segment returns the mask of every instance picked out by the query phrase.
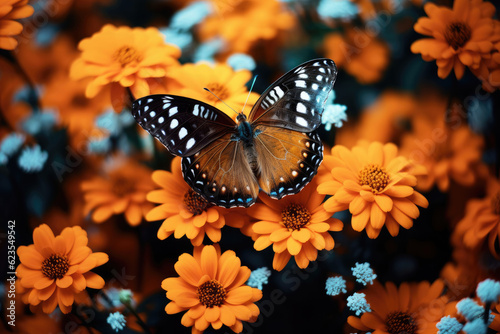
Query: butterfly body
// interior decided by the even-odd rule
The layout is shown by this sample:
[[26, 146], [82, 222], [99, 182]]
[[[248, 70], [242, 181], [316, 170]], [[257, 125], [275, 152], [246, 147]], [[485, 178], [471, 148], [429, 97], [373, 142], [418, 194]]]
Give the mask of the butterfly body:
[[228, 208], [235, 207], [248, 207], [254, 203], [260, 190], [264, 191], [271, 197], [277, 199], [299, 192], [315, 175], [323, 157], [323, 147], [319, 137], [315, 131], [321, 122], [321, 115], [326, 100], [336, 78], [337, 70], [334, 62], [328, 59], [317, 59], [300, 65], [280, 78], [263, 93], [252, 109], [248, 117], [243, 112], [239, 113], [235, 121], [218, 109], [203, 102], [179, 96], [167, 95], [154, 95], [141, 98], [134, 102], [132, 113], [138, 123], [165, 145], [170, 152], [183, 157], [181, 164], [184, 178], [193, 189], [211, 203]]

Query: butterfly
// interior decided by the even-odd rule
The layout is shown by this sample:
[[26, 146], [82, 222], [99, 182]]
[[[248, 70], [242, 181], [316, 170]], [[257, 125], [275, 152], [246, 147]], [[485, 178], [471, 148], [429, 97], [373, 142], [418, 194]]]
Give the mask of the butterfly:
[[242, 111], [237, 117], [237, 122], [215, 107], [200, 101], [181, 96], [169, 95], [151, 95], [136, 100], [133, 104], [132, 113], [137, 123], [159, 140], [172, 154], [183, 157], [181, 164], [184, 179], [193, 189], [210, 203], [227, 208], [236, 207], [248, 207], [255, 203], [260, 189], [272, 198], [279, 199], [285, 196], [298, 193], [314, 177], [323, 158], [323, 145], [315, 130], [319, 127], [325, 103], [337, 77], [337, 67], [331, 59], [315, 59], [298, 66], [285, 74], [270, 86], [260, 97], [251, 110], [248, 119]]

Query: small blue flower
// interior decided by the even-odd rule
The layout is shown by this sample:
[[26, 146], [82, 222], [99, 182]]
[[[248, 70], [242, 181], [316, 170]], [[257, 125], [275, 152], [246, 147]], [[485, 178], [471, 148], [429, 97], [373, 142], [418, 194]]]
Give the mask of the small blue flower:
[[[12, 101], [15, 102], [23, 101], [29, 103], [33, 98], [33, 94], [32, 89], [29, 85], [25, 85], [16, 91], [12, 98]], [[39, 85], [38, 85], [36, 86], [35, 87], [36, 95], [41, 96], [39, 95], [43, 95], [44, 90], [43, 86]]]
[[209, 2], [202, 1], [194, 2], [190, 5], [176, 12], [172, 18], [170, 23], [170, 27], [175, 29], [182, 30], [190, 30], [194, 26], [199, 23], [207, 16], [213, 12], [213, 9]]
[[118, 312], [110, 313], [107, 319], [108, 324], [110, 324], [111, 328], [117, 332], [124, 329], [126, 324], [126, 320], [125, 318], [121, 313], [117, 311]]
[[347, 116], [346, 112], [347, 106], [338, 104], [330, 104], [325, 107], [322, 117], [322, 124], [325, 124], [325, 130], [330, 131], [333, 124], [337, 129], [343, 126], [343, 122], [347, 121]]
[[224, 40], [217, 38], [208, 41], [200, 45], [195, 51], [193, 56], [194, 62], [202, 61], [206, 61], [213, 62], [214, 60], [214, 56], [218, 53], [224, 49], [225, 45]]
[[358, 316], [366, 312], [371, 312], [371, 309], [365, 298], [367, 296], [363, 293], [355, 293], [351, 296], [347, 297], [347, 305], [352, 312], [355, 312], [356, 316]]
[[135, 124], [135, 120], [131, 113], [126, 111], [124, 111], [119, 114], [120, 122], [123, 128], [127, 127], [133, 124]]
[[10, 156], [14, 154], [20, 149], [23, 144], [25, 140], [25, 136], [23, 134], [17, 133], [10, 133], [9, 135], [4, 138], [0, 144], [0, 152], [7, 156]]
[[326, 281], [326, 287], [325, 285], [326, 293], [327, 295], [334, 296], [338, 295], [341, 293], [346, 293], [346, 282], [341, 276], [337, 276], [335, 277], [329, 277]]
[[121, 289], [119, 292], [119, 301], [124, 304], [129, 304], [134, 305], [135, 302], [133, 298], [133, 294], [131, 290], [129, 289]]
[[463, 326], [463, 331], [468, 334], [486, 334], [487, 332], [487, 326], [483, 321], [483, 320], [478, 318], [471, 322], [466, 323], [464, 327]]
[[235, 70], [239, 70], [244, 69], [252, 71], [256, 68], [256, 64], [254, 59], [250, 56], [246, 54], [240, 53], [236, 53], [232, 55], [227, 59], [227, 63]]
[[111, 142], [109, 137], [105, 137], [103, 138], [90, 138], [88, 144], [88, 148], [91, 153], [99, 154], [103, 154], [108, 152], [111, 148]]
[[260, 289], [261, 290], [263, 289], [263, 285], [268, 283], [268, 279], [271, 274], [271, 272], [268, 268], [264, 267], [263, 267], [252, 271], [248, 280], [248, 281], [245, 283], [251, 287]]
[[317, 11], [320, 16], [325, 18], [340, 19], [351, 19], [355, 17], [359, 13], [359, 9], [355, 4], [348, 0], [321, 0], [318, 6]]
[[122, 128], [120, 119], [119, 114], [115, 113], [113, 110], [109, 110], [99, 115], [95, 121], [95, 123], [96, 127], [107, 130], [110, 134], [110, 135], [115, 136], [121, 133]]
[[36, 31], [35, 41], [38, 46], [40, 46], [45, 47], [50, 45], [57, 36], [57, 35], [59, 31], [59, 26], [55, 24], [44, 24], [39, 27]]
[[25, 147], [21, 153], [18, 159], [18, 164], [24, 171], [28, 173], [37, 172], [43, 169], [43, 167], [48, 157], [48, 153], [46, 151], [42, 151], [39, 145], [36, 145], [32, 147]]
[[183, 31], [173, 28], [168, 27], [160, 30], [160, 31], [165, 37], [165, 42], [168, 43], [173, 44], [177, 46], [181, 49], [184, 49], [188, 47], [193, 41], [193, 37], [191, 33]]
[[[482, 319], [484, 314], [484, 307], [480, 306], [474, 301], [470, 298], [465, 298], [456, 304], [456, 308], [458, 312], [464, 316], [468, 320], [466, 321], [472, 322], [477, 319]], [[489, 320], [488, 325], [493, 321], [494, 317], [489, 310]]]
[[440, 322], [437, 323], [436, 326], [438, 330], [438, 334], [456, 334], [461, 331], [463, 326], [456, 318], [448, 316], [444, 316], [446, 317], [441, 318]]
[[32, 135], [36, 135], [42, 132], [50, 130], [54, 125], [57, 121], [57, 114], [52, 110], [45, 110], [42, 112], [33, 112], [30, 116], [23, 120], [21, 124], [21, 128], [27, 133]]
[[99, 303], [106, 307], [111, 306], [112, 308], [116, 308], [122, 304], [119, 299], [119, 289], [112, 287], [105, 290], [105, 296], [108, 298], [104, 298], [101, 294], [98, 295], [98, 299]]
[[498, 301], [498, 300], [500, 296], [500, 282], [490, 279], [486, 279], [478, 284], [476, 291], [476, 295], [480, 298], [483, 303], [492, 303]]
[[355, 267], [351, 268], [353, 274], [356, 278], [356, 282], [363, 284], [365, 287], [368, 283], [373, 285], [373, 281], [377, 276], [370, 267], [370, 264], [367, 262], [361, 264], [357, 262], [356, 261]]

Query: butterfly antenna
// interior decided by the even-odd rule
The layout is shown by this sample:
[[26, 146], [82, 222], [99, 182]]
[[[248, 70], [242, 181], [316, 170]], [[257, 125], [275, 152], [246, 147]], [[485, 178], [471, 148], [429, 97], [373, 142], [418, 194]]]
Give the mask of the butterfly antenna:
[[237, 114], [239, 113], [232, 108], [226, 103], [222, 100], [220, 98], [207, 88], [205, 88], [203, 89], [210, 93], [225, 105], [232, 110]]
[[259, 75], [256, 75], [253, 80], [252, 84], [246, 99], [245, 103], [241, 112], [243, 112], [245, 108], [248, 101], [250, 95], [252, 91], [256, 80], [258, 76]]

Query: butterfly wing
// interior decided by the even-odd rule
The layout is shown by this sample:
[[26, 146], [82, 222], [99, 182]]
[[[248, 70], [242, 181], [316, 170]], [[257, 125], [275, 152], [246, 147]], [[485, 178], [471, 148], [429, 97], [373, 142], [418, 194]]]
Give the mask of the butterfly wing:
[[136, 100], [133, 104], [132, 113], [138, 124], [155, 137], [173, 154], [184, 157], [192, 155], [222, 136], [235, 131], [236, 123], [228, 116], [216, 108], [200, 101], [180, 96], [170, 95], [151, 95]]
[[316, 129], [321, 123], [321, 117], [327, 97], [332, 89], [337, 76], [337, 69], [335, 63], [329, 59], [315, 59], [307, 62], [293, 69], [285, 74], [269, 87], [260, 97], [254, 106], [249, 116], [249, 121], [254, 125], [262, 125], [285, 128], [302, 132], [310, 132]]
[[258, 134], [255, 138], [255, 147], [257, 154], [257, 160], [259, 168], [258, 181], [261, 189], [271, 197], [276, 199], [280, 199], [285, 196], [298, 193], [304, 186], [308, 184], [317, 172], [317, 170], [323, 159], [323, 146], [319, 137], [316, 132], [305, 133], [281, 128], [260, 126], [256, 128]]
[[247, 207], [255, 203], [259, 190], [257, 180], [248, 162], [244, 148], [243, 143], [230, 134], [226, 134], [211, 143], [195, 154], [182, 159], [182, 167], [184, 178], [189, 185], [197, 192], [210, 202], [216, 205], [228, 208], [235, 207]]

